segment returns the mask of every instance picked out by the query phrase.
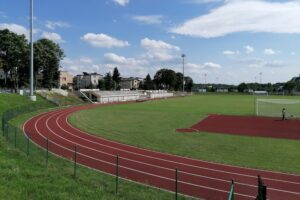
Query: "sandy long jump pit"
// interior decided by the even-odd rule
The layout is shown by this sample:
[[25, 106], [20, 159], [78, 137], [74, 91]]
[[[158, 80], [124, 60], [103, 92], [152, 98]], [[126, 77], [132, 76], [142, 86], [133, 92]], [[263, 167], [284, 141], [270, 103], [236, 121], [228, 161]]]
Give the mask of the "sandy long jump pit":
[[296, 119], [281, 120], [280, 118], [267, 117], [245, 116], [219, 115], [213, 114], [204, 119], [198, 123], [189, 128], [185, 128], [177, 129], [178, 132], [196, 132], [201, 131], [206, 132], [239, 135], [254, 136], [261, 137], [265, 137], [280, 138], [287, 139], [300, 140], [300, 120]]

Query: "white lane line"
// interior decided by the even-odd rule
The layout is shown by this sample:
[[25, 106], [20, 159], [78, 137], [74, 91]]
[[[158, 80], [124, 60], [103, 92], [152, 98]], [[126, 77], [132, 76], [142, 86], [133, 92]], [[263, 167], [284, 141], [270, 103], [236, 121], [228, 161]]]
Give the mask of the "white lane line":
[[[57, 114], [59, 112], [55, 113], [54, 112], [51, 114]], [[283, 191], [281, 190], [275, 189], [275, 190], [279, 191]], [[54, 116], [49, 117], [52, 118]], [[283, 192], [285, 192], [284, 190]], [[61, 116], [60, 115], [60, 117], [61, 117]], [[40, 120], [40, 119], [39, 118], [39, 120]], [[49, 120], [49, 119], [48, 118], [48, 120]], [[57, 121], [56, 120], [56, 122], [57, 122]]]
[[[94, 142], [85, 138], [83, 138], [70, 132], [66, 130], [61, 126], [60, 125], [58, 121], [65, 113], [60, 113], [58, 117], [56, 118], [56, 122], [60, 129], [69, 134], [81, 139], [98, 145], [105, 146], [109, 148], [112, 148], [112, 147]], [[300, 195], [300, 193], [291, 191], [278, 189], [274, 188], [268, 188], [269, 190], [280, 191], [278, 192], [289, 193], [299, 195]], [[198, 176], [212, 179], [221, 181], [228, 182], [227, 180], [221, 179], [216, 179], [212, 177], [209, 177], [195, 174], [186, 172], [188, 173], [186, 174], [190, 174], [194, 176]], [[256, 187], [256, 186], [249, 184], [248, 184], [237, 182], [237, 184], [238, 184], [251, 187]], [[286, 181], [281, 180], [266, 178], [264, 176], [264, 179], [268, 179], [273, 180], [285, 182]], [[114, 149], [122, 151], [125, 151], [125, 150], [120, 149], [116, 148], [113, 148]], [[148, 164], [143, 162], [139, 162], [146, 165], [150, 165]], [[92, 148], [92, 150], [97, 151], [99, 150], [97, 150]], [[145, 158], [145, 155], [139, 154], [138, 155], [144, 156]], [[212, 169], [205, 168], [204, 169], [210, 170]], [[128, 159], [128, 160], [133, 161], [135, 160]], [[222, 171], [220, 171], [226, 173], [228, 172]], [[162, 161], [168, 161], [166, 160], [162, 159], [164, 160]], [[160, 167], [158, 168], [164, 168], [162, 167], [158, 166]], [[183, 164], [185, 163], [181, 163], [179, 164]], [[83, 133], [82, 131], [79, 132]], [[133, 152], [128, 152], [130, 153], [132, 153]], [[170, 169], [170, 170], [174, 171], [171, 169]], [[150, 157], [153, 158], [155, 157]], [[157, 159], [159, 158], [154, 158]], [[290, 183], [292, 182], [287, 182]], [[84, 134], [86, 134], [85, 132]], [[85, 145], [84, 147], [86, 147]], [[135, 152], [134, 154], [136, 154]], [[158, 167], [157, 165], [156, 167]], [[195, 167], [194, 165], [193, 167]], [[165, 167], [164, 169], [166, 169]], [[255, 178], [257, 178], [256, 176]], [[296, 184], [298, 184], [297, 182]], [[129, 151], [126, 151], [127, 152]], [[183, 172], [184, 174], [184, 171]]]
[[[165, 177], [149, 173], [134, 169], [119, 165], [121, 166], [118, 166], [126, 169], [151, 176], [160, 178], [174, 182], [176, 180]], [[228, 191], [222, 190], [215, 188], [199, 185], [194, 184], [186, 182], [180, 181], [183, 184], [185, 184], [193, 186], [211, 190], [228, 193]], [[78, 154], [91, 159], [114, 166], [116, 166], [115, 164], [88, 156], [84, 154], [78, 152]], [[41, 119], [48, 115], [45, 115], [41, 117], [37, 119], [37, 120], [35, 123], [35, 128], [38, 133], [42, 138], [47, 139], [39, 130], [37, 127], [37, 125]], [[62, 146], [56, 143], [51, 141], [54, 144], [68, 150], [72, 152], [74, 152], [74, 151], [69, 149], [69, 148]], [[238, 193], [235, 193], [235, 195], [243, 196], [246, 197], [253, 198], [253, 196], [246, 195]], [[26, 122], [23, 127], [23, 131], [25, 127], [27, 122]], [[47, 121], [51, 118], [54, 116], [49, 116], [51, 117], [47, 119]], [[39, 146], [43, 148], [42, 146], [38, 145]], [[71, 142], [72, 144], [74, 143], [72, 142]], [[56, 135], [55, 132], [54, 134]], [[66, 138], [65, 140], [67, 140]], [[126, 179], [125, 177], [124, 179]], [[52, 130], [51, 131], [52, 133]]]
[[[275, 174], [280, 174], [290, 176], [300, 177], [300, 175], [298, 174], [287, 173], [274, 171], [258, 169], [249, 168], [247, 167], [243, 167], [226, 164], [218, 163], [207, 161], [194, 159], [172, 154], [165, 153], [161, 153], [156, 151], [151, 150], [126, 144], [122, 144], [111, 140], [106, 139], [101, 137], [100, 139], [119, 145], [127, 146], [132, 148], [136, 148], [150, 152], [156, 153], [162, 155], [167, 155], [180, 158], [186, 159], [198, 162], [207, 163], [222, 166], [227, 166], [232, 168], [241, 169], [245, 169], [250, 171], [259, 172], [257, 171], [264, 172]], [[66, 121], [70, 128], [74, 129], [81, 132], [83, 131], [71, 125], [67, 120], [71, 114], [80, 110], [76, 110], [72, 111], [71, 109], [71, 113], [69, 112]], [[96, 106], [94, 107], [90, 107], [86, 109], [90, 109], [99, 107], [101, 106]], [[89, 136], [99, 139], [99, 137], [92, 135]]]
[[[216, 172], [224, 173], [247, 177], [257, 179], [257, 176], [250, 175], [233, 172], [231, 172], [220, 170], [213, 169], [204, 167], [200, 167], [200, 166], [183, 163], [175, 161], [168, 160], [160, 158], [158, 158], [146, 155], [133, 152], [110, 146], [84, 138], [77, 135], [75, 135], [65, 129], [57, 122], [57, 125], [64, 131], [69, 134], [86, 141], [102, 146], [116, 150], [125, 152], [131, 154], [137, 155], [143, 157], [145, 157], [162, 161], [169, 162], [173, 163], [187, 166], [196, 168], [203, 169]], [[300, 185], [300, 181], [299, 183], [297, 182], [289, 181], [278, 179], [269, 178], [265, 176], [262, 177], [266, 180], [288, 183], [291, 184], [295, 184]], [[86, 134], [86, 133], [78, 129], [76, 130], [82, 133], [82, 134]], [[62, 113], [58, 118], [59, 118], [66, 113]], [[67, 121], [67, 117], [66, 120], [70, 127], [70, 125]], [[68, 116], [70, 115], [69, 113]]]

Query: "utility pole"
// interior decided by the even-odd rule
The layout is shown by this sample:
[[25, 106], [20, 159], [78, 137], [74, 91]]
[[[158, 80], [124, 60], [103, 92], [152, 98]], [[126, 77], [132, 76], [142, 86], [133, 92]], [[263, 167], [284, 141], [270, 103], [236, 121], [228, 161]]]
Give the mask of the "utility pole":
[[34, 18], [33, 9], [33, 0], [30, 0], [30, 52], [31, 50], [30, 57], [30, 97], [29, 95], [30, 100], [35, 101], [36, 101], [36, 96], [34, 96], [34, 72], [33, 59], [34, 55], [33, 48], [33, 16]]
[[184, 78], [184, 69], [185, 59], [186, 55], [184, 54], [181, 55], [182, 59], [183, 71], [183, 78], [182, 82], [183, 86], [182, 88], [182, 92], [184, 92], [185, 81]]

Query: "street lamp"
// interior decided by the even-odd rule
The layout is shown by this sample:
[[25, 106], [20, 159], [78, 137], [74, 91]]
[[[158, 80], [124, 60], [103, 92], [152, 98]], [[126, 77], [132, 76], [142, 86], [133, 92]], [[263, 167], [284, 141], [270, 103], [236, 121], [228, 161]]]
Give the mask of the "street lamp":
[[183, 81], [183, 86], [182, 90], [184, 93], [184, 87], [185, 83], [184, 76], [184, 64], [185, 64], [184, 60], [186, 56], [187, 55], [183, 54], [180, 56], [182, 57], [183, 71], [183, 79], [182, 83]]
[[33, 31], [33, 0], [30, 0], [30, 47], [31, 51], [30, 58], [30, 97], [29, 95], [30, 100], [35, 101], [36, 101], [36, 96], [34, 96], [34, 86], [33, 88], [34, 80], [34, 76], [33, 67], [34, 69], [33, 62]]

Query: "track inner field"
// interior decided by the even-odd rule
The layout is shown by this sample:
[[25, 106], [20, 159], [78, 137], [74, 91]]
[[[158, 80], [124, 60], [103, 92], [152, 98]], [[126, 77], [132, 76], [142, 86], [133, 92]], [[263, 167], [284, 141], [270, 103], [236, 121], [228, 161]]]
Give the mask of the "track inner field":
[[116, 155], [119, 155], [120, 170], [119, 175], [124, 178], [155, 187], [174, 192], [175, 188], [175, 167], [179, 170], [179, 193], [199, 198], [208, 199], [227, 199], [230, 187], [231, 179], [236, 180], [235, 193], [235, 199], [242, 200], [246, 200], [255, 199], [257, 191], [256, 185], [257, 181], [257, 175], [260, 174], [268, 187], [268, 198], [276, 200], [283, 199], [288, 199], [293, 200], [300, 199], [300, 175], [296, 175], [244, 168], [208, 162], [142, 149], [97, 137], [88, 134], [71, 126], [68, 122], [68, 116], [77, 111], [95, 107], [95, 105], [90, 105], [86, 106], [74, 107], [45, 113], [32, 118], [24, 124], [24, 132], [38, 145], [44, 149], [46, 146], [46, 139], [49, 139], [49, 151], [59, 156], [69, 159], [73, 159], [74, 155], [74, 148], [77, 144], [77, 161], [81, 164], [109, 174], [114, 175], [115, 171]]
[[262, 137], [267, 137], [289, 139], [300, 140], [300, 124], [299, 120], [293, 119], [286, 120], [282, 121], [281, 119], [277, 118], [266, 117], [246, 116], [217, 115], [209, 115], [209, 116], [197, 124], [193, 125], [191, 128], [181, 129], [177, 129], [177, 131], [182, 132], [186, 132], [203, 131], [208, 132], [241, 135], [255, 136]]

